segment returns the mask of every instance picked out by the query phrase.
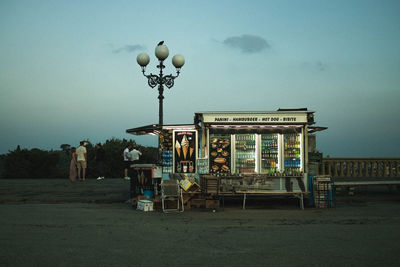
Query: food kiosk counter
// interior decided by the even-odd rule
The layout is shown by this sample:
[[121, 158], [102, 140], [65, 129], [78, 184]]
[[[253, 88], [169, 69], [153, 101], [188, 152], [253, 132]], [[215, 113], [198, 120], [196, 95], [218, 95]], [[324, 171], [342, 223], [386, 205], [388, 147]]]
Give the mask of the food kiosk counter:
[[276, 111], [236, 112], [195, 112], [194, 124], [165, 125], [160, 128], [156, 125], [127, 130], [128, 133], [139, 134], [157, 134], [162, 145], [162, 165], [163, 179], [184, 179], [188, 177], [200, 181], [202, 176], [211, 176], [218, 177], [219, 183], [218, 194], [223, 195], [243, 194], [245, 203], [246, 195], [257, 194], [289, 194], [299, 197], [302, 205], [303, 198], [308, 192], [308, 132], [327, 129], [323, 127], [314, 127], [314, 112], [306, 109], [280, 109]]

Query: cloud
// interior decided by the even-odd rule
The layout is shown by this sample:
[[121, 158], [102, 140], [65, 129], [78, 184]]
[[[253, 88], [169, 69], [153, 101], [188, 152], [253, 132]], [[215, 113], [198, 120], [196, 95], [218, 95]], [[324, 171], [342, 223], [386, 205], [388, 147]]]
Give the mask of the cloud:
[[263, 38], [259, 36], [254, 35], [250, 35], [244, 34], [245, 35], [237, 36], [233, 36], [228, 38], [223, 41], [223, 44], [230, 47], [235, 49], [239, 49], [244, 53], [257, 53], [262, 51], [270, 47], [269, 43]]
[[144, 46], [140, 45], [126, 45], [117, 49], [113, 50], [113, 53], [117, 53], [124, 52], [130, 53], [134, 52], [138, 50], [144, 50], [145, 48]]
[[319, 60], [316, 64], [316, 68], [321, 71], [325, 71], [327, 68], [327, 64], [324, 63], [320, 61]]
[[316, 70], [321, 71], [326, 71], [328, 69], [328, 65], [325, 63], [321, 61], [318, 61], [314, 62], [304, 62], [302, 65], [302, 66], [307, 68]]

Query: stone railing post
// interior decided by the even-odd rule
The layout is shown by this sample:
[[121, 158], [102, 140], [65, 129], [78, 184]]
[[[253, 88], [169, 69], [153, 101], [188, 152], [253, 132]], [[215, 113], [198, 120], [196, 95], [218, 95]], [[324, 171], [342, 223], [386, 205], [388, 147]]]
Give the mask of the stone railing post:
[[367, 161], [366, 177], [371, 177], [372, 175], [373, 166], [373, 162], [371, 161]]
[[378, 171], [378, 167], [379, 167], [377, 162], [375, 159], [373, 162], [371, 175], [374, 177], [378, 177], [379, 176], [378, 173], [379, 173]]
[[342, 162], [341, 160], [339, 164], [340, 172], [340, 177], [344, 177], [344, 166], [346, 165], [346, 161], [344, 159]]
[[400, 177], [400, 161], [396, 161], [396, 170], [395, 168], [396, 172], [396, 177]]
[[334, 171], [333, 169], [334, 173], [334, 177], [338, 177], [338, 169], [337, 164], [338, 164], [335, 160], [333, 163]]
[[357, 175], [357, 166], [355, 161], [352, 161], [352, 166], [353, 164], [352, 169], [352, 177], [356, 177]]
[[350, 160], [347, 160], [346, 163], [346, 177], [351, 177], [351, 165], [352, 165]]
[[384, 168], [383, 163], [380, 159], [380, 161], [378, 161], [378, 171], [379, 169], [378, 177], [383, 177], [384, 175]]
[[387, 160], [383, 161], [384, 167], [384, 177], [390, 177], [390, 161], [385, 161]]
[[359, 166], [359, 172], [358, 177], [363, 177], [365, 165], [365, 161], [361, 160], [360, 160], [358, 164]]

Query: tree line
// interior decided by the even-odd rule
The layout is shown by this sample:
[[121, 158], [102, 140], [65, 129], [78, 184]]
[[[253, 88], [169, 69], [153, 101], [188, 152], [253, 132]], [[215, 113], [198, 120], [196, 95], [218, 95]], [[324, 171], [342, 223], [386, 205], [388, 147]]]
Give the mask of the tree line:
[[[70, 156], [70, 150], [72, 146], [68, 144], [62, 144], [59, 150], [51, 150], [49, 151], [37, 149], [21, 149], [18, 147], [14, 150], [6, 154], [0, 156], [0, 178], [69, 178]], [[106, 178], [118, 178], [123, 177], [123, 150], [129, 145], [136, 145], [142, 153], [139, 163], [153, 163], [157, 161], [157, 148], [153, 147], [138, 146], [134, 140], [119, 139], [113, 138], [101, 143], [105, 152], [104, 169]], [[87, 178], [95, 178], [99, 176], [95, 159], [96, 150], [95, 145], [89, 142], [86, 146], [87, 152]]]

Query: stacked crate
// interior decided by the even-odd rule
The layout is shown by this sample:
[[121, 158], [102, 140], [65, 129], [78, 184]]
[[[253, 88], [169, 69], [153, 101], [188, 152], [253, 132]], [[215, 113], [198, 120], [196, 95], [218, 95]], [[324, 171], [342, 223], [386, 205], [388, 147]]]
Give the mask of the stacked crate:
[[203, 196], [204, 194], [205, 200], [206, 208], [211, 208], [216, 209], [214, 208], [219, 208], [219, 191], [220, 181], [219, 177], [214, 176], [210, 175], [203, 175], [205, 176], [201, 176], [200, 185]]
[[201, 187], [202, 193], [206, 194], [217, 195], [219, 194], [219, 177], [214, 176], [210, 175], [204, 175], [202, 176], [201, 177], [200, 185]]
[[313, 192], [315, 207], [318, 208], [328, 208], [333, 206], [332, 191], [332, 184], [331, 177], [327, 176], [316, 176], [314, 177], [313, 178]]

